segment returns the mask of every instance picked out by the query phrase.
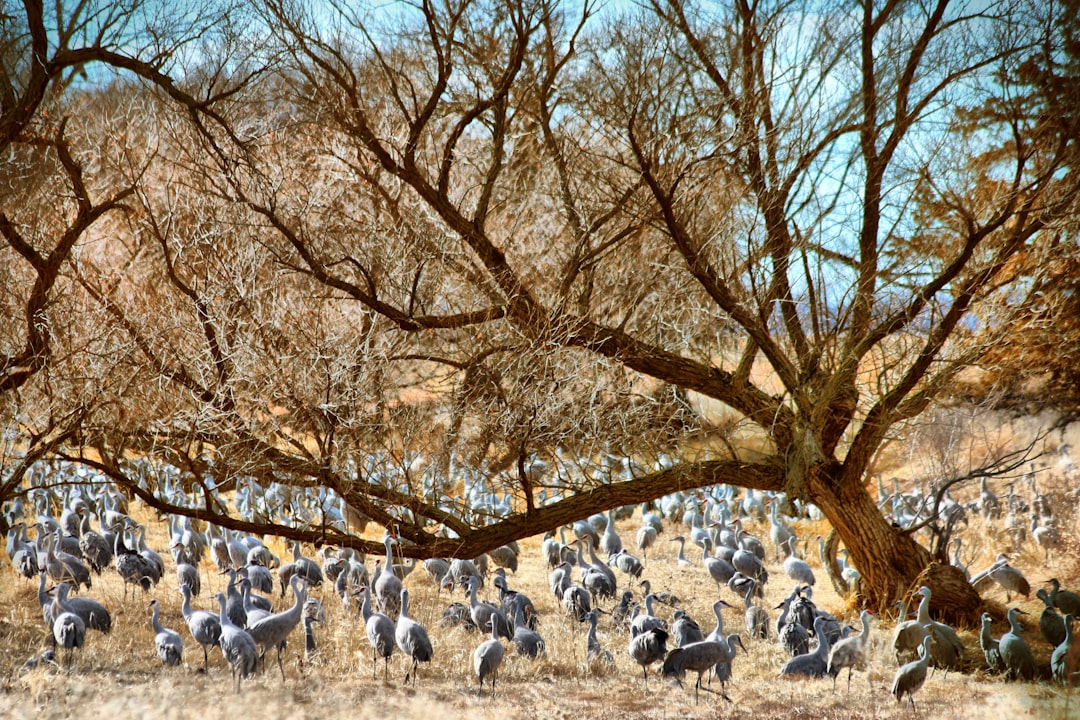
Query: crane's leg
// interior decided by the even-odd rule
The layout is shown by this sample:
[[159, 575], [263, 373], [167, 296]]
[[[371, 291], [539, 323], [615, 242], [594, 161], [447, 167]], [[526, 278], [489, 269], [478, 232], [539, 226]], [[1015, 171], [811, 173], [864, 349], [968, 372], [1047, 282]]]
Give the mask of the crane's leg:
[[[850, 691], [850, 684], [852, 672], [852, 668], [849, 667], [849, 671], [847, 681], [847, 690]], [[835, 685], [835, 677], [834, 679], [834, 687]]]
[[283, 668], [282, 655], [282, 645], [279, 645], [277, 652], [277, 661], [283, 682], [285, 681], [285, 677]]
[[377, 663], [377, 652], [374, 645], [372, 650], [373, 664], [373, 672], [372, 676], [373, 680], [376, 679]]

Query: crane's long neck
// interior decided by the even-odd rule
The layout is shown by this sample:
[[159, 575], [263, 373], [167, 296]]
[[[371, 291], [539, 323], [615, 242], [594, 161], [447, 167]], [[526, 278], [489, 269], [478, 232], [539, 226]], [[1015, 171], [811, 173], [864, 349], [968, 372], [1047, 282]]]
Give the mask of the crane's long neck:
[[160, 611], [159, 606], [155, 603], [152, 610], [152, 627], [155, 632], [161, 634], [164, 630], [160, 623], [159, 618]]
[[383, 545], [385, 545], [386, 557], [385, 561], [387, 570], [391, 570], [393, 565], [392, 546], [392, 542], [390, 538], [387, 538]]
[[1019, 635], [1024, 631], [1014, 610], [1010, 610], [1008, 614], [1008, 618], [1010, 625], [1010, 632], [1014, 634]]
[[370, 599], [370, 592], [365, 588], [361, 605], [361, 611], [362, 617], [365, 623], [369, 620], [372, 614]]
[[917, 616], [919, 623], [924, 625], [929, 623], [931, 620], [929, 614], [930, 595], [924, 594], [918, 607]]

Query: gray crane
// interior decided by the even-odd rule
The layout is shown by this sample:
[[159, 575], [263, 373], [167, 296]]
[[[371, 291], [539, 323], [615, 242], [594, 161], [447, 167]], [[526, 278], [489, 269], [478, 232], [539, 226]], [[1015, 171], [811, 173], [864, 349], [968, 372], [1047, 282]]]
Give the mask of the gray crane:
[[128, 585], [138, 585], [147, 593], [150, 589], [155, 569], [150, 561], [133, 548], [127, 545], [128, 529], [122, 528], [116, 534], [114, 552], [114, 559], [117, 570], [123, 580], [124, 596], [126, 601]]
[[1065, 625], [1065, 639], [1053, 651], [1050, 663], [1051, 671], [1055, 680], [1064, 685], [1071, 686], [1077, 682], [1080, 672], [1080, 644], [1073, 639], [1072, 623], [1073, 619], [1072, 615], [1067, 614], [1064, 619]]
[[255, 604], [251, 590], [251, 583], [247, 578], [243, 578], [239, 584], [239, 590], [243, 603], [243, 607], [248, 625], [252, 624], [272, 614], [271, 610], [260, 607]]
[[[54, 538], [59, 536], [59, 530], [55, 535], [51, 534], [45, 535], [45, 545], [46, 553], [44, 565], [54, 582], [70, 582], [77, 589], [81, 585], [91, 589], [91, 572], [89, 567], [80, 559], [69, 553], [54, 548]], [[43, 563], [39, 557], [39, 566]], [[39, 523], [38, 528], [44, 527]]]
[[680, 609], [675, 612], [671, 628], [671, 637], [674, 641], [677, 647], [683, 647], [690, 644], [700, 642], [704, 640], [704, 635], [698, 623], [683, 610]]
[[631, 611], [631, 607], [633, 600], [633, 593], [629, 590], [625, 590], [618, 601], [610, 612], [612, 625], [627, 627]]
[[513, 633], [505, 613], [497, 606], [490, 603], [477, 601], [477, 592], [479, 583], [477, 578], [470, 576], [469, 581], [470, 613], [473, 621], [477, 628], [483, 629], [488, 627], [490, 618], [495, 618], [496, 628], [500, 636], [513, 640]]
[[610, 556], [608, 560], [608, 565], [613, 565], [618, 569], [629, 576], [631, 587], [635, 579], [640, 579], [644, 569], [642, 562], [636, 557], [628, 552], [624, 548], [618, 552]]
[[187, 586], [181, 586], [179, 590], [183, 597], [182, 614], [187, 624], [192, 637], [200, 644], [204, 653], [204, 671], [208, 666], [208, 648], [219, 646], [222, 632], [221, 624], [217, 616], [208, 612], [199, 610], [193, 610], [190, 603], [191, 597], [191, 589]]
[[400, 607], [395, 636], [397, 644], [402, 653], [410, 657], [412, 661], [411, 669], [406, 674], [404, 684], [408, 683], [411, 676], [414, 686], [416, 682], [417, 667], [419, 662], [430, 662], [433, 656], [433, 648], [425, 628], [419, 623], [409, 617], [409, 594], [407, 589], [401, 589], [399, 605]]
[[650, 525], [642, 524], [636, 534], [636, 546], [642, 553], [642, 557], [647, 561], [647, 552], [655, 543], [658, 536], [658, 532], [656, 528]]
[[1030, 584], [1020, 571], [1008, 564], [1008, 557], [1003, 553], [999, 553], [993, 566], [988, 573], [989, 577], [1000, 585], [1006, 592], [1006, 603], [1011, 602], [1011, 595], [1015, 593], [1029, 597], [1031, 590]]
[[819, 615], [814, 622], [814, 629], [818, 644], [813, 652], [793, 657], [783, 666], [780, 672], [780, 676], [791, 676], [824, 677], [828, 672], [828, 662], [830, 646], [828, 636], [825, 631], [825, 619]]
[[1040, 615], [1039, 622], [1040, 633], [1051, 646], [1056, 647], [1064, 640], [1065, 634], [1064, 620], [1054, 607], [1050, 599], [1048, 591], [1044, 588], [1039, 588], [1036, 592], [1037, 597], [1043, 601], [1045, 607]]
[[897, 703], [902, 703], [903, 697], [907, 695], [913, 711], [915, 711], [913, 696], [924, 684], [927, 676], [930, 657], [930, 646], [933, 641], [932, 636], [928, 635], [923, 638], [920, 646], [921, 656], [918, 660], [911, 661], [897, 669], [890, 692], [897, 698]]
[[629, 642], [628, 651], [632, 659], [642, 667], [645, 686], [647, 690], [647, 670], [648, 666], [663, 659], [667, 653], [666, 643], [668, 638], [668, 632], [658, 627], [654, 627], [632, 635]]
[[1065, 614], [1071, 614], [1075, 618], [1080, 616], [1080, 595], [1071, 591], [1061, 589], [1060, 583], [1057, 578], [1051, 578], [1048, 582], [1051, 586], [1050, 596], [1052, 604], [1060, 611]]
[[66, 649], [65, 667], [71, 667], [73, 654], [76, 649], [82, 648], [85, 642], [86, 630], [85, 624], [79, 616], [71, 612], [60, 612], [52, 623], [53, 645], [54, 652], [58, 646]]
[[799, 558], [796, 548], [797, 539], [793, 534], [787, 541], [788, 548], [790, 549], [790, 555], [784, 560], [783, 567], [786, 575], [790, 578], [801, 584], [814, 586], [817, 581], [810, 566], [806, 561]]
[[181, 637], [176, 631], [162, 626], [159, 619], [160, 607], [157, 599], [152, 599], [149, 604], [152, 612], [151, 619], [151, 624], [155, 634], [155, 645], [157, 653], [163, 666], [179, 666], [182, 660], [183, 644]]
[[749, 638], [758, 638], [766, 641], [768, 635], [769, 618], [767, 611], [762, 607], [754, 603], [754, 598], [757, 593], [757, 582], [751, 579], [745, 591], [744, 600], [746, 608], [745, 613], [745, 625]]
[[984, 657], [989, 668], [992, 672], [997, 673], [1003, 672], [1005, 668], [1001, 658], [998, 641], [991, 636], [991, 626], [993, 619], [989, 613], [984, 612], [981, 617], [981, 629], [979, 639], [980, 647], [984, 653]]
[[403, 585], [401, 580], [392, 571], [393, 564], [392, 545], [396, 541], [392, 535], [388, 535], [384, 538], [385, 554], [385, 560], [382, 564], [376, 562], [377, 577], [372, 581], [377, 601], [378, 609], [389, 616], [400, 610], [399, 602]]
[[590, 610], [586, 617], [590, 627], [587, 635], [586, 646], [586, 659], [588, 664], [591, 669], [599, 666], [603, 666], [609, 668], [614, 668], [614, 659], [610, 652], [602, 647], [597, 637], [597, 628], [598, 618], [595, 610]]
[[649, 580], [642, 580], [640, 584], [643, 596], [653, 594], [655, 601], [672, 607], [676, 607], [682, 602], [675, 594], [669, 591], [661, 589], [653, 591]]
[[248, 626], [248, 620], [243, 598], [237, 587], [237, 573], [233, 568], [229, 568], [223, 574], [227, 574], [229, 578], [226, 588], [226, 606], [230, 621], [238, 627], [245, 628]]
[[289, 635], [293, 634], [293, 629], [299, 624], [303, 614], [303, 609], [308, 600], [308, 585], [307, 576], [297, 573], [287, 582], [293, 589], [293, 607], [283, 611], [274, 613], [248, 625], [247, 631], [261, 648], [259, 659], [264, 658], [270, 648], [278, 648], [278, 667], [281, 671], [281, 679], [285, 680], [285, 669], [282, 665], [281, 654]]
[[570, 584], [563, 591], [562, 598], [562, 602], [565, 612], [573, 617], [577, 622], [585, 622], [587, 618], [587, 613], [592, 609], [591, 596], [589, 592], [582, 586], [574, 584]]
[[929, 617], [929, 610], [931, 591], [928, 587], [922, 585], [917, 592], [923, 596], [918, 608], [916, 620], [902, 622], [896, 627], [893, 643], [898, 662], [902, 652], [911, 652], [919, 646], [924, 636], [928, 634], [935, 640], [931, 645], [930, 660], [936, 667], [943, 668], [947, 672], [954, 669], [959, 669], [963, 659], [964, 647], [955, 631], [947, 625], [933, 620]]
[[831, 649], [829, 653], [827, 673], [833, 678], [833, 688], [835, 692], [836, 679], [840, 670], [848, 668], [847, 686], [849, 690], [852, 671], [857, 670], [864, 671], [866, 667], [866, 650], [869, 637], [871, 612], [864, 610], [860, 614], [862, 630], [860, 635], [844, 638], [838, 641]]
[[254, 675], [257, 667], [259, 657], [256, 642], [248, 632], [232, 623], [227, 614], [225, 594], [219, 592], [215, 595], [220, 608], [218, 618], [220, 623], [221, 631], [219, 643], [222, 653], [230, 667], [235, 689], [238, 693], [241, 680]]
[[661, 619], [655, 615], [653, 604], [655, 596], [650, 593], [644, 596], [644, 612], [640, 612], [632, 616], [630, 623], [631, 634], [637, 635], [654, 628], [668, 629], [666, 623]]
[[608, 510], [607, 522], [602, 535], [599, 540], [599, 546], [604, 553], [609, 556], [615, 555], [623, 550], [623, 543], [615, 528], [614, 510]]
[[736, 570], [732, 563], [720, 558], [710, 556], [708, 545], [703, 551], [702, 561], [711, 578], [717, 583], [718, 598], [724, 584], [728, 583], [736, 574]]
[[368, 641], [372, 648], [373, 666], [373, 680], [376, 676], [377, 661], [379, 657], [384, 658], [384, 681], [388, 679], [388, 662], [393, 653], [395, 646], [395, 627], [391, 618], [383, 613], [372, 611], [368, 588], [361, 586], [358, 593], [362, 597], [361, 612], [365, 625]]
[[54, 618], [62, 612], [71, 612], [79, 616], [83, 621], [87, 629], [92, 629], [107, 634], [111, 631], [111, 617], [107, 609], [99, 602], [91, 598], [79, 597], [68, 597], [71, 587], [67, 582], [55, 586], [55, 597], [52, 602], [51, 617]]
[[500, 640], [500, 634], [496, 618], [493, 616], [488, 619], [488, 625], [490, 629], [490, 637], [478, 646], [473, 653], [473, 666], [479, 682], [478, 694], [482, 694], [485, 679], [489, 680], [491, 688], [492, 698], [495, 694], [495, 686], [499, 668], [502, 662], [505, 652]]
[[1010, 608], [1007, 615], [1010, 626], [1010, 630], [1001, 636], [998, 641], [999, 653], [1008, 679], [1015, 679], [1019, 678], [1029, 681], [1035, 680], [1035, 668], [1033, 656], [1029, 646], [1022, 636], [1024, 630], [1017, 615], [1027, 613], [1017, 608]]
[[798, 621], [789, 618], [792, 603], [798, 595], [801, 586], [797, 585], [792, 592], [775, 608], [781, 611], [777, 621], [777, 636], [779, 641], [791, 657], [805, 654], [809, 652], [809, 630]]
[[532, 659], [536, 659], [545, 652], [546, 645], [542, 637], [534, 630], [529, 627], [526, 622], [526, 598], [522, 595], [517, 595], [514, 600], [515, 607], [514, 618], [514, 625], [512, 639], [518, 654]]
[[267, 651], [272, 647], [277, 648], [277, 661], [283, 682], [285, 678], [281, 656], [289, 635], [300, 623], [305, 602], [307, 598], [306, 581], [304, 576], [297, 574], [290, 579], [290, 585], [295, 597], [294, 605], [284, 611], [267, 616], [250, 625], [246, 630], [261, 649], [259, 658], [264, 658]]
[[[704, 640], [673, 649], [666, 655], [660, 672], [663, 678], [675, 678], [682, 686], [682, 679], [688, 671], [697, 672], [698, 676], [695, 685], [695, 702], [698, 702], [702, 676], [721, 662], [729, 662], [734, 654], [733, 647], [729, 647], [728, 643], [715, 640]], [[730, 701], [722, 689], [720, 695]]]

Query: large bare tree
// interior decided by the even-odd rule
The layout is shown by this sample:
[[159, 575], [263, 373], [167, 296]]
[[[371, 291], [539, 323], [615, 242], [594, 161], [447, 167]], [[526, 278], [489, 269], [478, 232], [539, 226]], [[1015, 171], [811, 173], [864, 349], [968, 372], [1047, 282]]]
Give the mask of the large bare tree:
[[[164, 93], [152, 116], [131, 129], [161, 143], [126, 221], [130, 255], [111, 264], [82, 262], [74, 273], [108, 335], [110, 398], [79, 427], [93, 463], [152, 505], [240, 528], [375, 549], [347, 529], [361, 515], [397, 529], [413, 555], [468, 556], [603, 509], [722, 482], [804, 498], [824, 510], [863, 576], [867, 603], [882, 606], [900, 594], [931, 559], [928, 550], [882, 515], [868, 489], [867, 474], [884, 443], [949, 390], [958, 372], [993, 349], [1023, 300], [1042, 253], [1075, 210], [1074, 136], [1046, 129], [1028, 105], [1009, 102], [1025, 81], [1012, 71], [1044, 47], [1058, 47], [1054, 12], [1002, 3], [868, 3], [839, 10], [831, 4], [736, 2], [729, 7], [658, 1], [624, 13], [548, 2], [451, 2], [365, 11], [276, 0], [258, 4], [248, 25], [230, 25]], [[180, 486], [125, 459], [135, 455], [164, 459], [185, 471]], [[264, 496], [258, 513], [235, 514], [219, 493], [235, 489], [249, 511], [254, 487]]]

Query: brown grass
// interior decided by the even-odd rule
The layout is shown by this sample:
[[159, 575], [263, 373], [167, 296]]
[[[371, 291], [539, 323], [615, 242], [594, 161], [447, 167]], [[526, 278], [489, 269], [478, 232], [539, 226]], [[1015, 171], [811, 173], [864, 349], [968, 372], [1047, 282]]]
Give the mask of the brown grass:
[[[71, 672], [19, 671], [22, 662], [42, 648], [45, 632], [36, 600], [36, 584], [15, 576], [7, 564], [0, 572], [0, 718], [47, 717], [54, 718], [271, 718], [415, 718], [425, 720], [452, 718], [754, 718], [910, 718], [909, 706], [897, 704], [888, 692], [896, 666], [890, 648], [892, 618], [876, 618], [872, 630], [872, 658], [869, 673], [856, 673], [848, 691], [841, 676], [835, 693], [830, 681], [781, 681], [776, 674], [786, 659], [773, 640], [747, 643], [749, 654], [736, 657], [734, 685], [728, 689], [732, 705], [708, 693], [695, 705], [691, 684], [682, 688], [660, 682], [653, 666], [646, 693], [639, 669], [626, 654], [626, 635], [601, 620], [600, 641], [616, 656], [617, 670], [596, 675], [584, 663], [585, 632], [565, 619], [548, 590], [538, 537], [521, 542], [524, 555], [518, 575], [510, 577], [511, 586], [528, 593], [541, 611], [548, 656], [534, 663], [507, 653], [495, 698], [477, 696], [470, 655], [482, 638], [459, 629], [441, 629], [436, 624], [448, 600], [419, 569], [406, 581], [413, 598], [413, 615], [429, 627], [435, 646], [435, 662], [421, 669], [418, 689], [401, 687], [405, 661], [395, 653], [389, 682], [371, 679], [371, 652], [355, 613], [346, 612], [329, 586], [313, 590], [326, 604], [328, 623], [316, 629], [321, 651], [316, 658], [304, 658], [302, 628], [296, 630], [286, 654], [286, 683], [273, 665], [234, 695], [221, 655], [212, 652], [209, 674], [201, 673], [202, 659], [181, 618], [174, 576], [170, 574], [153, 593], [123, 600], [120, 579], [111, 569], [95, 580], [91, 594], [114, 612], [114, 630], [108, 637], [93, 632]], [[1080, 697], [1048, 683], [1007, 683], [979, 672], [932, 676], [916, 697], [920, 718], [1016, 717], [1067, 718], [1080, 714]], [[673, 590], [706, 631], [712, 628], [711, 604], [717, 591], [694, 555], [694, 567], [682, 570], [675, 562], [674, 530], [667, 530], [650, 556], [646, 572], [655, 589]], [[1060, 553], [1044, 564], [1042, 552], [1029, 543], [1013, 549], [1013, 565], [1024, 571], [1034, 587], [1054, 575], [1076, 590], [1079, 563], [1076, 552]], [[155, 595], [163, 605], [163, 624], [178, 630], [185, 639], [185, 663], [180, 669], [161, 669], [154, 653], [147, 601]], [[1008, 541], [1002, 533], [975, 520], [964, 534], [973, 572], [983, 568]], [[816, 602], [853, 625], [858, 623], [845, 598], [837, 597], [823, 574], [814, 547], [808, 559], [818, 575]], [[1034, 596], [1012, 602], [1031, 613], [1028, 639], [1045, 671], [1050, 651], [1035, 627], [1042, 605]], [[766, 606], [775, 619], [774, 607], [792, 586], [771, 554]], [[211, 594], [225, 585], [205, 564], [204, 594], [193, 603], [204, 610], [212, 608]], [[150, 545], [166, 550], [165, 524], [151, 522]], [[971, 667], [981, 667], [976, 635], [964, 632]], [[637, 518], [618, 526], [625, 544], [632, 545]], [[743, 631], [742, 613], [726, 613], [727, 631]], [[812, 537], [828, 527], [804, 522], [798, 528], [800, 537]], [[988, 602], [1004, 604], [1004, 592], [996, 588], [985, 594]], [[769, 546], [767, 525], [749, 527]], [[733, 604], [741, 604], [725, 587], [723, 597]], [[1063, 530], [1076, 537], [1075, 520]], [[671, 609], [659, 605], [659, 613], [670, 619]], [[285, 558], [285, 547], [277, 545], [274, 550]], [[491, 585], [480, 593], [493, 598]]]

